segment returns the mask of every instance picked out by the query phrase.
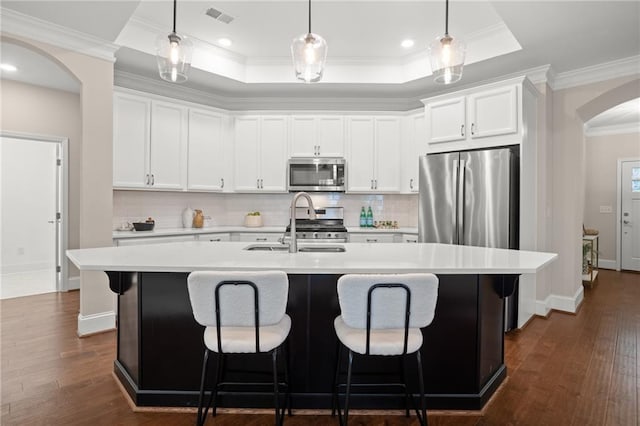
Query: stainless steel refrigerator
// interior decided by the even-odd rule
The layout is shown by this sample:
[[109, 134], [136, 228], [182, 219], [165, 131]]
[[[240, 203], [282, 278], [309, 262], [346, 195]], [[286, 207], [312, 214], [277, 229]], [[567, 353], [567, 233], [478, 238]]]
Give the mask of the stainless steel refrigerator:
[[[487, 247], [519, 249], [519, 146], [511, 146], [502, 148], [431, 154], [420, 157], [419, 192], [420, 190], [419, 215], [419, 241]], [[505, 329], [513, 329], [517, 316], [516, 295], [505, 302]]]

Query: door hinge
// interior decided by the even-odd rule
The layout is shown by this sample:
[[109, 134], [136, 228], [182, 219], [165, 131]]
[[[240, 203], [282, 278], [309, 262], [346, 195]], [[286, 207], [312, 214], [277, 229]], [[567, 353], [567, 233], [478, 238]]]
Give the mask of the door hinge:
[[56, 267], [56, 272], [59, 272], [57, 273], [61, 272], [61, 266], [59, 265], [57, 266]]
[[56, 159], [56, 164], [57, 166], [61, 166], [62, 164], [62, 160], [60, 159]]

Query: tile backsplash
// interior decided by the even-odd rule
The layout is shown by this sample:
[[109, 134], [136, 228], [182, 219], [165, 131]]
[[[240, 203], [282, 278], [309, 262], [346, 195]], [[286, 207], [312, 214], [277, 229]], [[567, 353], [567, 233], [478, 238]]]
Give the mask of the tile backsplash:
[[[182, 212], [186, 207], [203, 210], [205, 217], [205, 226], [242, 226], [247, 212], [260, 211], [264, 226], [287, 226], [289, 219], [289, 208], [293, 194], [190, 193], [184, 192], [162, 192], [113, 190], [113, 229], [117, 229], [123, 223], [143, 220], [152, 216], [156, 222], [156, 228], [182, 228]], [[418, 219], [418, 194], [401, 195], [395, 194], [382, 195], [331, 193], [311, 193], [315, 207], [344, 206], [345, 226], [358, 226], [361, 207], [371, 206], [376, 221], [386, 220], [397, 221], [400, 227], [417, 227]], [[305, 201], [300, 199], [299, 206], [305, 206]]]

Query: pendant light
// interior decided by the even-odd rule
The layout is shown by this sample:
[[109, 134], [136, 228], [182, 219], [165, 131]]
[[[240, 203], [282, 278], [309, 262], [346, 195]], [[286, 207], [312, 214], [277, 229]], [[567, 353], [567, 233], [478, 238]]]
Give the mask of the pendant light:
[[328, 49], [326, 41], [320, 36], [311, 32], [311, 0], [309, 0], [308, 9], [308, 33], [302, 35], [294, 39], [291, 45], [291, 49], [296, 78], [297, 78], [307, 83], [319, 82], [322, 78]]
[[466, 46], [464, 42], [449, 35], [448, 30], [449, 0], [446, 0], [445, 25], [445, 31], [444, 35], [436, 38], [429, 46], [430, 61], [435, 83], [446, 84], [450, 84], [461, 80], [466, 50]]
[[185, 82], [188, 78], [188, 73], [190, 68], [192, 52], [192, 42], [183, 36], [179, 36], [176, 32], [176, 6], [177, 0], [173, 1], [173, 31], [167, 36], [159, 36], [157, 40], [157, 61], [159, 73], [162, 79], [170, 82], [179, 83]]

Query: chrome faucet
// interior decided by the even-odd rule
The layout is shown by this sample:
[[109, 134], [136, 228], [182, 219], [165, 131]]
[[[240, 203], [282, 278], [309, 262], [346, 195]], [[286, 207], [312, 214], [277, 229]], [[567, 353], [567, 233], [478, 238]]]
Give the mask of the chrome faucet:
[[290, 220], [290, 232], [291, 236], [289, 248], [289, 253], [295, 253], [298, 251], [297, 247], [296, 224], [296, 208], [297, 202], [300, 197], [305, 197], [308, 203], [309, 219], [316, 219], [315, 209], [311, 198], [309, 194], [305, 192], [299, 192], [294, 195], [291, 203]]

